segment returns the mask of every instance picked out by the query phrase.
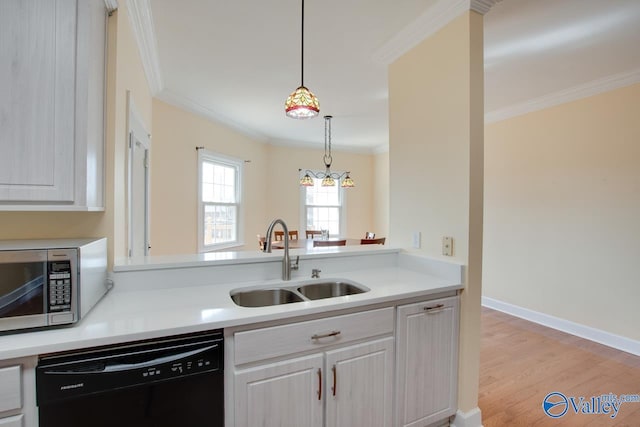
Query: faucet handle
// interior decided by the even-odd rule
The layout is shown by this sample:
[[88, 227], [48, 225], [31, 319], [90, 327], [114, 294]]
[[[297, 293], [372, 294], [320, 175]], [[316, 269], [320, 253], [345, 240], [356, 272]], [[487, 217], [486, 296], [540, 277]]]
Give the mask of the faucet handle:
[[298, 270], [299, 268], [299, 256], [296, 256], [295, 264], [292, 260], [290, 263], [290, 268], [293, 270]]
[[318, 278], [320, 277], [319, 273], [323, 270], [317, 269], [312, 269], [312, 273], [311, 277], [314, 278]]

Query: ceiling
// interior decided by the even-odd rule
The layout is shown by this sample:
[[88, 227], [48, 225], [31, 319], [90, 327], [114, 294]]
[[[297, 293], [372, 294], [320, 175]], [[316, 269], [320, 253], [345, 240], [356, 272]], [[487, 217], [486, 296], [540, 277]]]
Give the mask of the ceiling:
[[[324, 135], [322, 118], [296, 121], [284, 115], [284, 100], [300, 83], [300, 0], [181, 0], [135, 1], [130, 8], [143, 17], [137, 33], [152, 91], [156, 97], [224, 123], [253, 137], [273, 144], [322, 147]], [[566, 99], [640, 81], [640, 0], [499, 0], [485, 16], [485, 110], [490, 121], [537, 109]], [[321, 115], [332, 114], [332, 143], [336, 150], [374, 151], [388, 146], [388, 110], [387, 65], [444, 24], [452, 12], [451, 5], [465, 3], [460, 0], [308, 0], [305, 4], [305, 34], [304, 83], [320, 100]]]

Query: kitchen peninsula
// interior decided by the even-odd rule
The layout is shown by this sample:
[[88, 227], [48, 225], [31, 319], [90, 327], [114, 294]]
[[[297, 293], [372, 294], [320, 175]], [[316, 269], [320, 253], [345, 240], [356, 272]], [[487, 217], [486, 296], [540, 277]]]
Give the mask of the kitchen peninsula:
[[[37, 427], [34, 371], [39, 355], [224, 329], [225, 426], [250, 426], [254, 418], [268, 417], [267, 425], [278, 425], [281, 414], [275, 413], [279, 391], [282, 399], [291, 395], [287, 388], [296, 386], [290, 371], [301, 372], [309, 388], [308, 393], [295, 393], [301, 408], [313, 406], [311, 413], [301, 409], [285, 415], [302, 425], [331, 425], [347, 412], [352, 420], [375, 416], [369, 425], [392, 426], [410, 425], [409, 417], [418, 417], [425, 425], [446, 420], [456, 412], [458, 325], [458, 294], [462, 287], [462, 265], [409, 254], [398, 249], [375, 245], [334, 248], [320, 251], [292, 250], [292, 257], [299, 257], [299, 268], [288, 283], [280, 279], [282, 252], [267, 253], [246, 251], [133, 259], [115, 264], [111, 277], [115, 286], [83, 321], [73, 327], [0, 336], [0, 370], [20, 366], [18, 383], [24, 397], [21, 407], [4, 410], [0, 405], [0, 424], [4, 418], [20, 417], [23, 427]], [[239, 289], [272, 289], [336, 279], [355, 283], [368, 290], [357, 294], [260, 307], [240, 307], [231, 300], [230, 293]], [[356, 379], [372, 369], [381, 369], [372, 386]], [[267, 406], [247, 405], [248, 399], [258, 399]], [[413, 402], [412, 393], [422, 393], [425, 401]], [[313, 269], [321, 271], [319, 279], [310, 279]], [[372, 415], [366, 411], [355, 411], [358, 407], [375, 408]], [[266, 374], [275, 381], [263, 381]], [[345, 412], [343, 406], [355, 409]]]

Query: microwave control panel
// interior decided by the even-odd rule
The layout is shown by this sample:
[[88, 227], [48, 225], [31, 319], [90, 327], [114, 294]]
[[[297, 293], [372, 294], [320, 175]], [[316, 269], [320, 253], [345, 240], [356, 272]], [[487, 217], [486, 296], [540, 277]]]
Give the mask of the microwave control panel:
[[71, 311], [72, 287], [72, 272], [70, 260], [57, 260], [48, 262], [49, 305], [49, 313]]

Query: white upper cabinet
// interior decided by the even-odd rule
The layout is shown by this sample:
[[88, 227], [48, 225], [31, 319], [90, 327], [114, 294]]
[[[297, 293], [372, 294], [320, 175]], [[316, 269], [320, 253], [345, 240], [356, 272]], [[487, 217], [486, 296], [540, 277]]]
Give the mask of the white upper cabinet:
[[91, 210], [103, 208], [105, 66], [107, 9], [103, 0], [1, 0], [0, 8], [0, 210]]

